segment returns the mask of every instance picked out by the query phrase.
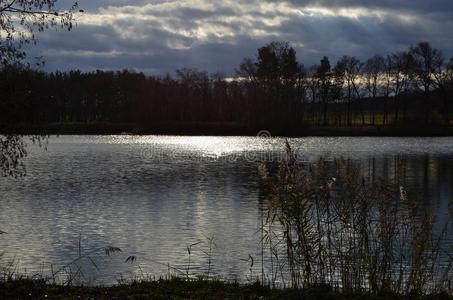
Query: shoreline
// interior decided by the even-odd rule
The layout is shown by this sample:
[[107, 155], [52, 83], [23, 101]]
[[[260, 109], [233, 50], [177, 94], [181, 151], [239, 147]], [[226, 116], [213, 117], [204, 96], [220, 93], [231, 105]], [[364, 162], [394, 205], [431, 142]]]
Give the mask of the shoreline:
[[168, 135], [191, 136], [257, 136], [260, 132], [264, 132], [276, 137], [338, 137], [342, 136], [359, 137], [363, 136], [388, 137], [448, 137], [453, 136], [453, 126], [426, 125], [414, 126], [397, 126], [393, 125], [381, 126], [360, 126], [340, 127], [332, 126], [306, 127], [295, 130], [293, 129], [289, 130], [274, 128], [255, 128], [247, 127], [235, 124], [218, 124], [214, 123], [200, 124], [167, 124], [141, 125], [130, 123], [55, 123], [44, 125], [22, 125], [0, 130], [0, 134], [35, 135], [151, 135]]
[[[307, 299], [340, 300], [353, 299], [357, 300], [414, 299], [413, 295], [407, 295], [388, 293], [377, 294], [364, 292], [356, 293], [345, 293], [326, 285], [315, 286], [307, 289], [285, 288], [273, 288], [267, 285], [263, 285], [258, 282], [246, 284], [240, 284], [236, 282], [228, 282], [217, 279], [200, 278], [196, 279], [172, 278], [141, 281], [137, 281], [109, 286], [83, 286], [50, 284], [41, 279], [34, 280], [30, 279], [8, 279], [0, 282], [0, 299], [24, 299], [28, 298], [37, 299], [255, 299], [259, 300], [272, 299]], [[453, 297], [444, 292], [415, 296], [421, 300], [449, 300]]]

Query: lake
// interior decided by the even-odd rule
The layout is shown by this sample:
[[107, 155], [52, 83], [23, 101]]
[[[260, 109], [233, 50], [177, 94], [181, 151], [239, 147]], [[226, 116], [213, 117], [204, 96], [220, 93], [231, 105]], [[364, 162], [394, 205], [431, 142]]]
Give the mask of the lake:
[[[84, 282], [111, 284], [123, 278], [148, 275], [158, 276], [186, 271], [189, 263], [188, 246], [192, 245], [190, 253], [190, 274], [203, 274], [207, 272], [227, 278], [244, 280], [259, 271], [261, 209], [263, 192], [260, 187], [257, 169], [262, 161], [279, 160], [284, 154], [285, 140], [280, 138], [141, 136], [71, 136], [49, 137], [46, 149], [30, 144], [26, 162], [27, 176], [17, 179], [0, 177], [0, 229], [8, 233], [0, 236], [0, 266], [12, 261], [19, 272], [29, 274], [48, 274], [76, 259], [81, 248], [82, 254], [109, 245], [121, 248], [122, 252], [106, 257], [98, 250], [91, 255], [97, 266], [90, 261], [83, 259]], [[450, 218], [453, 210], [453, 138], [410, 138], [354, 137], [334, 138], [309, 137], [288, 139], [298, 159], [312, 161], [322, 156], [328, 159], [343, 157], [358, 161], [373, 180], [393, 178], [397, 168], [404, 168], [403, 184], [414, 201], [419, 201], [428, 210], [435, 212], [441, 221]], [[138, 259], [132, 264], [124, 260], [132, 254]], [[255, 258], [256, 262], [250, 271], [250, 256]], [[212, 238], [212, 254], [208, 255]]]

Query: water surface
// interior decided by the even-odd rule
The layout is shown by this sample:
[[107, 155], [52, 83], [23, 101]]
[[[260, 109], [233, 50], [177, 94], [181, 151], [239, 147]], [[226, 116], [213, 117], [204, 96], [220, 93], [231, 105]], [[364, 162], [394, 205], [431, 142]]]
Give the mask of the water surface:
[[[78, 256], [80, 236], [83, 253], [108, 245], [120, 247], [124, 252], [105, 259], [103, 255], [95, 256], [98, 271], [85, 261], [85, 280], [94, 283], [113, 283], [119, 278], [145, 274], [164, 275], [169, 272], [168, 265], [185, 272], [188, 262], [187, 246], [196, 243], [191, 252], [191, 273], [208, 273], [208, 264], [209, 238], [214, 238], [211, 273], [232, 279], [251, 276], [249, 254], [257, 260], [260, 255], [260, 203], [263, 196], [258, 179], [257, 168], [262, 160], [279, 160], [284, 153], [285, 140], [277, 138], [223, 137], [131, 136], [62, 136], [49, 138], [47, 149], [31, 145], [26, 163], [27, 176], [19, 179], [0, 178], [0, 229], [8, 233], [0, 237], [0, 252], [4, 253], [0, 265], [14, 258], [20, 271], [29, 274], [46, 273], [70, 262]], [[359, 161], [364, 167], [364, 172], [376, 180], [393, 177], [398, 167], [404, 167], [404, 184], [411, 197], [439, 215], [440, 220], [450, 218], [453, 186], [453, 138], [377, 138], [359, 137], [355, 138], [301, 138], [288, 140], [300, 160], [315, 160], [320, 157], [334, 158], [343, 157]], [[135, 255], [138, 260], [133, 264], [123, 263], [128, 255]], [[259, 272], [260, 266], [258, 261], [251, 272]]]

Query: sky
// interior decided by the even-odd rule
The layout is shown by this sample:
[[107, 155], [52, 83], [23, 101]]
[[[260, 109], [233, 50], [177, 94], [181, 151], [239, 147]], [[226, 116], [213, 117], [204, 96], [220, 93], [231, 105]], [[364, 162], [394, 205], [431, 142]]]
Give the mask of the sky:
[[[44, 57], [47, 71], [79, 69], [84, 71], [130, 69], [153, 75], [173, 74], [176, 69], [189, 67], [232, 75], [245, 57], [255, 57], [258, 48], [272, 41], [288, 41], [297, 51], [299, 61], [308, 67], [318, 62], [323, 56], [327, 56], [334, 62], [343, 55], [355, 56], [363, 60], [375, 55], [404, 50], [421, 41], [428, 41], [435, 47], [443, 51], [445, 58], [453, 57], [453, 0], [303, 0], [283, 1], [261, 0], [108, 0], [79, 0], [79, 7], [86, 12], [77, 17], [77, 26], [70, 32], [52, 29], [37, 35], [39, 43], [31, 49], [29, 57]], [[60, 5], [70, 7], [71, 0], [60, 0]]]

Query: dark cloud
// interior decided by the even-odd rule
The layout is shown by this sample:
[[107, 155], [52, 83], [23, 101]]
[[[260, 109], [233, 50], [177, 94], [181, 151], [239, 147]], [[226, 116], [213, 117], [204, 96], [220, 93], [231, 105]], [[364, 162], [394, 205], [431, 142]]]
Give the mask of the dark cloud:
[[[397, 11], [409, 11], [432, 12], [438, 11], [443, 12], [450, 11], [448, 12], [453, 12], [453, 2], [448, 0], [375, 0], [291, 0], [290, 2], [294, 5], [303, 6], [317, 6], [333, 8], [346, 8], [363, 7], [371, 10], [374, 9], [383, 9]], [[268, 2], [279, 2], [281, 1], [268, 0]]]
[[[153, 74], [172, 72], [178, 68], [191, 66], [211, 72], [222, 71], [232, 75], [243, 58], [255, 55], [256, 49], [271, 40], [288, 40], [297, 49], [300, 60], [307, 65], [316, 64], [323, 55], [327, 55], [334, 61], [344, 54], [357, 56], [362, 59], [378, 54], [402, 50], [422, 40], [427, 40], [444, 52], [447, 57], [453, 56], [453, 1], [449, 0], [373, 0], [333, 0], [282, 1], [238, 0], [210, 1], [206, 0], [140, 1], [110, 0], [92, 1], [84, 0], [79, 5], [87, 11], [78, 21], [78, 26], [71, 32], [49, 31], [38, 35], [40, 43], [30, 50], [32, 56], [44, 56], [47, 61], [47, 70], [79, 68], [83, 70], [131, 68]], [[63, 0], [62, 6], [71, 0]]]

